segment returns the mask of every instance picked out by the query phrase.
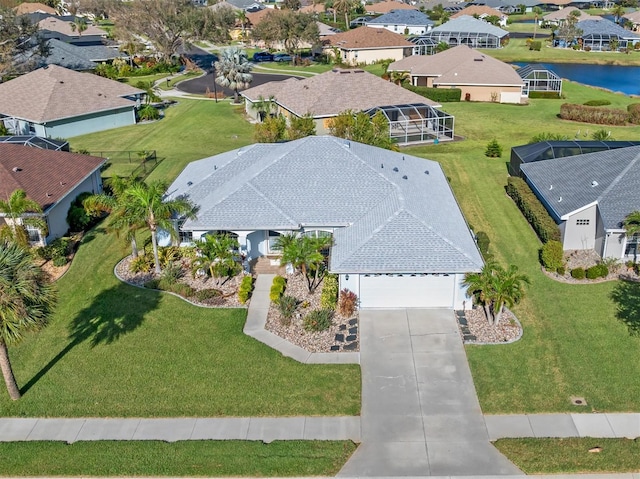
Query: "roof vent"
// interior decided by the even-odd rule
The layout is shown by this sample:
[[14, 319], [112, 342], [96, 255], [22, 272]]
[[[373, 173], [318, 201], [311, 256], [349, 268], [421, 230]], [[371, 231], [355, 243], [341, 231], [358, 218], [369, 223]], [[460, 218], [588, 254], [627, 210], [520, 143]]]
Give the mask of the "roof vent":
[[550, 183], [549, 190], [552, 190], [553, 189], [553, 185], [551, 184]]
[[393, 170], [394, 172], [398, 172], [400, 170], [396, 167], [394, 167]]
[[482, 62], [483, 60], [483, 58], [474, 58], [474, 61], [478, 62]]
[[17, 172], [22, 171], [22, 169], [18, 167], [14, 167], [12, 170], [13, 172]]
[[429, 170], [425, 170], [424, 173], [424, 174], [429, 175]]
[[66, 185], [66, 182], [60, 181], [60, 186], [62, 186]]
[[562, 198], [561, 195], [558, 199], [558, 202], [562, 202]]
[[597, 181], [595, 181], [595, 180], [591, 182], [591, 187], [595, 187], [599, 185]]
[[407, 178], [408, 180], [408, 176], [407, 175], [403, 175], [403, 177], [402, 178], [406, 180]]
[[50, 193], [46, 193], [46, 195], [48, 198], [52, 196], [52, 194]]
[[402, 157], [403, 162], [405, 159], [404, 154]]
[[345, 140], [343, 144], [344, 147], [346, 148], [350, 148], [350, 142], [347, 140]]
[[192, 181], [188, 181], [187, 183], [187, 187], [188, 185], [189, 187], [193, 185], [193, 182]]
[[382, 163], [381, 166], [382, 170], [384, 167], [384, 166]]

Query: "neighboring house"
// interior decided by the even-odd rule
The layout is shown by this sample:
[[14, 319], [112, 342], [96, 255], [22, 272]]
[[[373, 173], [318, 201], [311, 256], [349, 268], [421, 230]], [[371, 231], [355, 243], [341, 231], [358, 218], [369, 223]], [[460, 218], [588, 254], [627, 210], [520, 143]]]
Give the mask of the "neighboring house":
[[[514, 2], [503, 0], [480, 0], [478, 1], [474, 1], [467, 4], [464, 6], [480, 5], [487, 6], [506, 14], [521, 13], [530, 12], [533, 7], [539, 4], [538, 0], [525, 0]], [[521, 6], [524, 6], [524, 12], [522, 10]]]
[[390, 1], [384, 1], [376, 3], [370, 4], [365, 4], [365, 10], [367, 14], [374, 15], [380, 15], [384, 14], [389, 13], [393, 10], [418, 10], [418, 8], [414, 6], [401, 2], [392, 0]]
[[585, 20], [598, 20], [602, 19], [602, 17], [590, 15], [582, 11], [577, 8], [572, 6], [569, 6], [556, 11], [555, 11], [543, 16], [539, 23], [542, 25], [551, 25], [556, 26], [561, 24], [565, 22], [573, 12], [579, 12], [580, 14], [578, 18], [580, 21]]
[[370, 20], [366, 24], [367, 27], [376, 28], [383, 28], [396, 33], [407, 35], [421, 35], [429, 32], [435, 23], [423, 13], [416, 10], [392, 10], [391, 12]]
[[519, 165], [524, 178], [560, 227], [562, 245], [565, 250], [593, 249], [604, 258], [633, 259], [638, 252], [638, 237], [628, 238], [623, 227], [623, 221], [628, 214], [640, 209], [640, 195], [637, 190], [640, 183], [640, 146], [627, 147]]
[[452, 20], [461, 16], [469, 16], [476, 17], [482, 20], [486, 20], [487, 17], [493, 16], [499, 18], [499, 26], [504, 27], [507, 25], [507, 21], [508, 17], [505, 13], [498, 10], [485, 5], [472, 5], [467, 7], [452, 15], [451, 16]]
[[50, 16], [38, 22], [38, 26], [40, 30], [40, 35], [45, 39], [56, 39], [66, 43], [70, 43], [76, 45], [100, 45], [108, 35], [106, 31], [92, 24], [88, 24], [86, 30], [81, 32], [72, 28], [73, 23], [68, 21], [63, 20], [54, 16]]
[[265, 7], [261, 2], [253, 0], [223, 0], [227, 3], [238, 9], [244, 10], [247, 12], [255, 12], [264, 9]]
[[638, 31], [640, 28], [640, 10], [635, 10], [637, 11], [627, 13], [622, 16], [627, 22], [631, 24], [632, 28], [632, 31]]
[[459, 88], [462, 92], [462, 99], [469, 101], [509, 103], [526, 103], [526, 97], [523, 93], [524, 82], [513, 67], [492, 57], [474, 50], [465, 45], [460, 45], [430, 56], [418, 55], [410, 56], [389, 65], [388, 71], [405, 71], [410, 73], [412, 85], [439, 88]]
[[465, 7], [466, 3], [462, 2], [462, 3], [452, 1], [444, 0], [422, 0], [414, 3], [415, 6], [422, 11], [432, 10], [440, 4], [446, 12], [453, 13], [460, 11]]
[[383, 60], [399, 60], [412, 54], [414, 45], [401, 35], [382, 28], [373, 29], [366, 26], [362, 26], [351, 30], [334, 35], [325, 39], [323, 43], [323, 53], [333, 56], [339, 54], [343, 63], [351, 65], [368, 64]]
[[432, 30], [420, 38], [428, 38], [436, 43], [445, 42], [451, 47], [463, 44], [473, 48], [501, 48], [508, 40], [510, 33], [502, 29], [482, 20], [466, 15], [448, 21]]
[[20, 4], [14, 8], [16, 15], [22, 15], [36, 13], [40, 13], [52, 15], [56, 15], [56, 10], [49, 6], [42, 3], [35, 2], [31, 3], [26, 2]]
[[275, 106], [273, 113], [281, 114], [287, 118], [311, 115], [315, 121], [317, 134], [329, 133], [329, 120], [347, 110], [358, 112], [364, 111], [372, 115], [380, 109], [390, 122], [390, 136], [401, 144], [420, 143], [454, 139], [454, 118], [439, 109], [440, 105], [419, 95], [372, 74], [359, 69], [337, 69], [304, 79], [292, 78], [284, 81], [267, 83], [245, 90], [241, 93], [245, 100], [246, 114], [259, 121], [262, 113], [255, 108], [263, 101], [272, 98]]
[[27, 135], [25, 136], [0, 136], [0, 144], [14, 144], [33, 147], [36, 148], [53, 150], [58, 151], [70, 151], [70, 147], [68, 142], [64, 140], [61, 140], [45, 138], [32, 135]]
[[[70, 205], [81, 192], [102, 193], [100, 169], [106, 160], [81, 154], [30, 147], [21, 145], [0, 143], [0, 198], [8, 198], [12, 192], [18, 189], [24, 190], [29, 198], [41, 205], [49, 234], [44, 238], [39, 230], [27, 227], [32, 244], [44, 245], [59, 237], [65, 235], [69, 228], [66, 219]], [[0, 213], [0, 221], [5, 221], [5, 215]]]
[[34, 134], [43, 137], [66, 138], [128, 125], [136, 124], [136, 111], [145, 92], [141, 90], [119, 82], [88, 73], [80, 73], [52, 64], [0, 84], [0, 120], [13, 134], [20, 135]]
[[309, 13], [319, 15], [325, 13], [327, 10], [325, 3], [312, 3], [312, 4], [302, 7], [299, 11], [302, 13]]
[[640, 36], [630, 31], [611, 21], [604, 19], [598, 20], [586, 20], [577, 22], [577, 28], [581, 30], [582, 34], [578, 41], [582, 45], [582, 49], [597, 51], [620, 50], [628, 48], [634, 48], [635, 44], [640, 42]]
[[462, 283], [466, 273], [481, 271], [483, 261], [442, 169], [437, 162], [329, 136], [313, 136], [290, 142], [277, 144], [255, 144], [190, 163], [167, 190], [168, 198], [186, 197], [198, 207], [197, 218], [180, 223], [181, 236], [197, 240], [212, 232], [227, 232], [237, 237], [242, 251], [251, 259], [263, 256], [279, 256], [274, 242], [281, 234], [332, 235], [333, 241], [328, 268], [331, 273], [339, 275], [339, 287], [357, 293], [361, 308], [421, 307], [469, 309], [473, 306]]
[[341, 30], [321, 22], [317, 21], [316, 23], [318, 27], [319, 31], [319, 36], [321, 40], [326, 37], [328, 36], [332, 36], [338, 33], [341, 33]]
[[56, 65], [73, 70], [80, 71], [86, 71], [95, 69], [99, 63], [110, 62], [116, 58], [126, 58], [128, 57], [115, 48], [109, 47], [102, 45], [79, 46], [63, 42], [56, 39], [51, 39], [47, 41], [49, 48], [49, 55], [40, 62], [41, 66], [48, 65]]
[[523, 93], [528, 96], [530, 91], [536, 91], [555, 92], [560, 98], [562, 91], [562, 79], [554, 72], [541, 65], [529, 64], [518, 69], [516, 72], [524, 82], [524, 86]]

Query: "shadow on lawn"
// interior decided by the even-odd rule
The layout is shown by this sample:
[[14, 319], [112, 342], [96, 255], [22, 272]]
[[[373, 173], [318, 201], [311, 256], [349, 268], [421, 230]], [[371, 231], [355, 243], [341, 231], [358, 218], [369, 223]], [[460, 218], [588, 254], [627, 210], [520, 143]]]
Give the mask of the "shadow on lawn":
[[94, 298], [90, 305], [80, 311], [69, 325], [69, 343], [20, 389], [23, 395], [32, 387], [77, 345], [89, 340], [92, 347], [104, 344], [111, 344], [140, 326], [144, 320], [145, 314], [157, 308], [160, 297], [159, 292], [132, 287], [118, 282], [118, 285], [103, 291]]
[[617, 305], [616, 317], [624, 323], [632, 336], [640, 336], [640, 283], [629, 281], [619, 281], [617, 285], [611, 293], [611, 298]]

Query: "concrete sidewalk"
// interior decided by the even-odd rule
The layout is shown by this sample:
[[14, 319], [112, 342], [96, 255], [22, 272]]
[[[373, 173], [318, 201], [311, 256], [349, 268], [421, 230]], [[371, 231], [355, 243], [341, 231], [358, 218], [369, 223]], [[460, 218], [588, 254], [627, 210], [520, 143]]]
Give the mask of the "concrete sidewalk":
[[267, 442], [278, 440], [351, 440], [358, 443], [361, 438], [359, 417], [344, 417], [239, 418], [60, 418], [8, 418], [0, 419], [0, 442], [19, 441], [38, 441], [45, 440], [69, 442], [107, 440], [160, 440], [170, 442], [189, 440], [257, 440]]

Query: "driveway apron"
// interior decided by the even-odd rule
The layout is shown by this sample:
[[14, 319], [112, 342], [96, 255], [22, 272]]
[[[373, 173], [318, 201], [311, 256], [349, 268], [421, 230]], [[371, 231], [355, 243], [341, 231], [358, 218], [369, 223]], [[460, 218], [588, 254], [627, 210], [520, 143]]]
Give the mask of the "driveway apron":
[[403, 310], [360, 310], [362, 389], [361, 446], [338, 474], [345, 477], [366, 476], [411, 476], [492, 475], [523, 474], [491, 445], [468, 365], [463, 345], [452, 310], [438, 309], [407, 309]]

